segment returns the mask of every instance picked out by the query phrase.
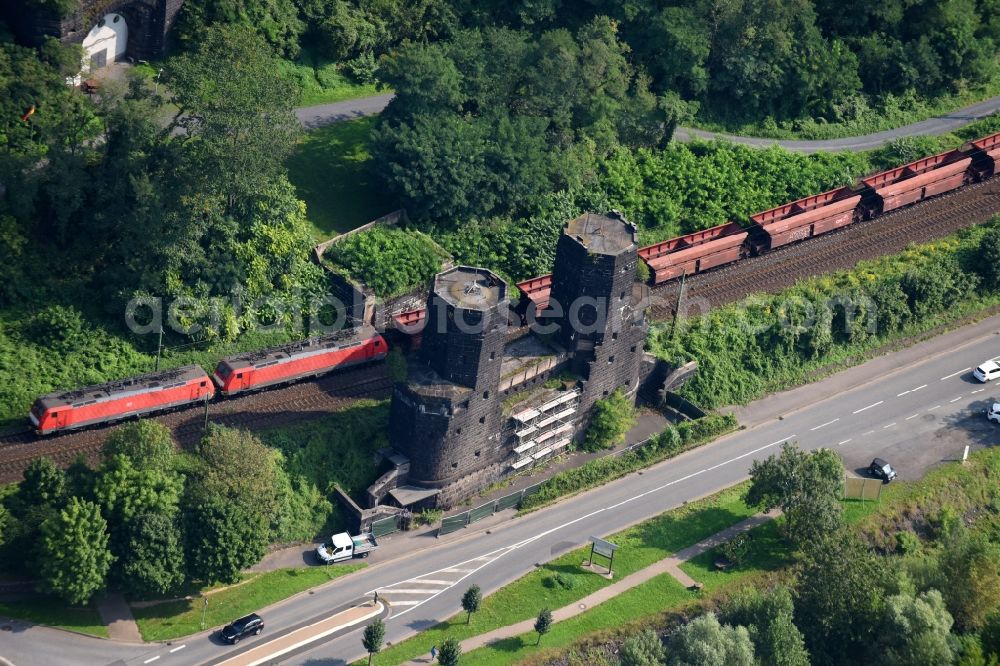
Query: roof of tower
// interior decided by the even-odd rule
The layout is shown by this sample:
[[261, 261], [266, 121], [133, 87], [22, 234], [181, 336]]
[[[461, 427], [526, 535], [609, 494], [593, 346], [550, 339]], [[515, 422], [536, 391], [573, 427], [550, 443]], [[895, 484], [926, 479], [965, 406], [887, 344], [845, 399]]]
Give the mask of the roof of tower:
[[574, 238], [590, 252], [611, 255], [617, 255], [637, 245], [638, 240], [636, 227], [617, 212], [612, 212], [607, 216], [590, 213], [586, 213], [564, 224], [564, 234]]
[[435, 278], [432, 290], [451, 305], [468, 310], [487, 310], [495, 306], [506, 298], [507, 285], [501, 278], [485, 268], [459, 266], [438, 274]]

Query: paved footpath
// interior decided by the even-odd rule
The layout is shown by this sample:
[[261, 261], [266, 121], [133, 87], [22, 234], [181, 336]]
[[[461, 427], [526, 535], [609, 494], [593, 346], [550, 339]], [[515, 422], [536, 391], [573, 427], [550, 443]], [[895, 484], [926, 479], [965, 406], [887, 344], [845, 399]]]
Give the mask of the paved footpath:
[[133, 643], [142, 643], [143, 641], [129, 605], [120, 593], [109, 593], [96, 602], [96, 608], [102, 620], [107, 627], [110, 639]]
[[[748, 531], [777, 517], [781, 512], [777, 511], [755, 515], [731, 526], [703, 540], [653, 564], [560, 609], [553, 611], [553, 622], [559, 622], [574, 617], [663, 573], [669, 574], [686, 587], [691, 588], [699, 584], [680, 569], [679, 565], [729, 540], [738, 534]], [[465, 653], [492, 643], [525, 634], [534, 630], [535, 618], [526, 620], [466, 639], [461, 642], [461, 651]], [[404, 666], [417, 666], [433, 663], [429, 656], [407, 662]]]

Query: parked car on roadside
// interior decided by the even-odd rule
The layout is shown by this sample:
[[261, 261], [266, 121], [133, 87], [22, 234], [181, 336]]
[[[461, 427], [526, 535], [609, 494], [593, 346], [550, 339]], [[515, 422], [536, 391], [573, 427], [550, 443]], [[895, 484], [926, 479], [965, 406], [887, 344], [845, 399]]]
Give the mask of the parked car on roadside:
[[880, 458], [874, 458], [869, 467], [869, 472], [876, 477], [882, 479], [884, 483], [888, 483], [896, 477], [897, 473], [888, 462]]
[[220, 633], [220, 637], [224, 641], [235, 645], [244, 637], [248, 635], [259, 635], [262, 631], [264, 627], [263, 619], [258, 615], [254, 613], [240, 618], [223, 627]]
[[994, 402], [991, 406], [985, 410], [988, 420], [993, 421], [1000, 424], [1000, 402]]

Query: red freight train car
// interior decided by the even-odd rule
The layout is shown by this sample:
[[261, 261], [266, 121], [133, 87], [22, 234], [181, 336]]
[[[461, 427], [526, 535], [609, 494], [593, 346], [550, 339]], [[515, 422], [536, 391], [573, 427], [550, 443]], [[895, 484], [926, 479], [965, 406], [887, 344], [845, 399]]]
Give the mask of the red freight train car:
[[861, 199], [861, 195], [854, 192], [849, 188], [844, 187], [804, 198], [751, 216], [751, 221], [756, 224], [764, 240], [764, 247], [757, 247], [758, 251], [779, 247], [800, 240], [811, 237], [848, 225], [856, 219], [855, 211]]
[[731, 222], [708, 229], [665, 241], [640, 249], [639, 256], [647, 263], [654, 275], [653, 282], [657, 284], [684, 274], [690, 275], [738, 260], [745, 254], [744, 242], [748, 234], [738, 223]]
[[221, 360], [217, 366], [212, 378], [224, 396], [323, 374], [333, 370], [384, 358], [388, 350], [387, 341], [370, 326], [339, 332], [277, 347], [231, 357]]
[[991, 177], [1000, 171], [997, 166], [1000, 166], [1000, 132], [971, 142], [970, 146], [975, 154], [973, 161], [973, 168], [976, 172], [976, 177], [980, 180]]
[[150, 374], [116, 382], [86, 387], [78, 390], [48, 394], [37, 399], [32, 408], [29, 417], [39, 435], [104, 423], [181, 406], [211, 398], [214, 394], [214, 387], [202, 368], [195, 364], [163, 372]]
[[921, 159], [906, 165], [865, 178], [861, 181], [868, 189], [869, 193], [864, 204], [865, 214], [869, 217], [896, 209], [924, 199], [956, 189], [965, 184], [972, 157], [959, 150], [954, 150]]
[[551, 290], [552, 280], [552, 274], [547, 274], [516, 283], [516, 285], [522, 295], [522, 303], [525, 298], [534, 309], [534, 316], [537, 317], [548, 307]]
[[422, 331], [426, 324], [426, 308], [404, 312], [392, 315], [393, 327], [405, 336], [404, 340], [408, 349], [414, 350], [419, 348], [422, 340]]

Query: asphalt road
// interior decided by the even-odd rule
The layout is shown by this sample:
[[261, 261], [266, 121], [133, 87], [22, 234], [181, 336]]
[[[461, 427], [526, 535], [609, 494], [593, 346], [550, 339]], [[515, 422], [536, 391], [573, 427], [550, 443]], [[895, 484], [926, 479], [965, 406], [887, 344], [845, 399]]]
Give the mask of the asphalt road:
[[[1000, 109], [1000, 95], [956, 111], [898, 128], [861, 136], [824, 140], [782, 140], [754, 137], [745, 137], [681, 127], [675, 131], [675, 139], [688, 142], [694, 138], [708, 139], [721, 138], [736, 143], [758, 147], [777, 145], [792, 151], [807, 153], [829, 151], [861, 151], [876, 148], [903, 136], [928, 136], [944, 134], [992, 114]], [[318, 106], [298, 108], [295, 113], [306, 129], [312, 129], [333, 123], [379, 114], [392, 99], [392, 93]]]
[[[830, 447], [842, 454], [848, 469], [860, 475], [874, 456], [886, 458], [897, 468], [901, 479], [918, 477], [929, 467], [959, 458], [966, 443], [975, 449], [998, 442], [1000, 431], [981, 414], [990, 400], [1000, 396], [997, 386], [980, 384], [971, 377], [971, 369], [987, 358], [1000, 355], [1000, 317], [995, 317], [789, 392], [764, 399], [741, 410], [750, 428], [554, 507], [503, 523], [485, 532], [454, 535], [409, 557], [379, 563], [376, 553], [369, 569], [266, 610], [267, 630], [261, 638], [249, 640], [235, 648], [218, 645], [205, 633], [170, 645], [127, 646], [43, 628], [16, 625], [14, 632], [0, 635], [0, 653], [19, 666], [110, 664], [129, 666], [154, 663], [158, 666], [216, 663], [261, 641], [322, 618], [379, 587], [383, 598], [397, 603], [387, 623], [387, 640], [395, 642], [455, 613], [463, 590], [474, 582], [489, 592], [519, 577], [535, 566], [586, 542], [588, 535], [606, 535], [744, 479], [752, 461], [776, 453], [782, 442], [793, 440], [805, 448]], [[362, 656], [359, 628], [281, 659], [283, 664], [344, 664]]]

